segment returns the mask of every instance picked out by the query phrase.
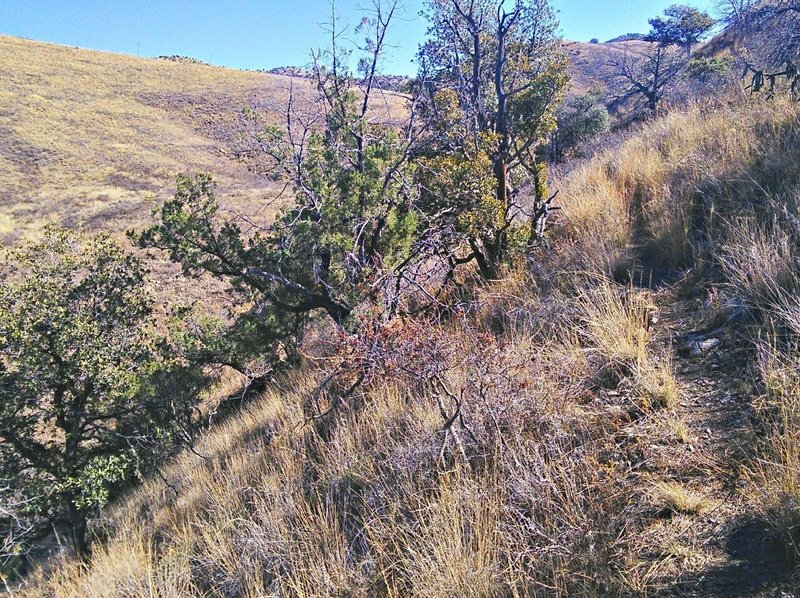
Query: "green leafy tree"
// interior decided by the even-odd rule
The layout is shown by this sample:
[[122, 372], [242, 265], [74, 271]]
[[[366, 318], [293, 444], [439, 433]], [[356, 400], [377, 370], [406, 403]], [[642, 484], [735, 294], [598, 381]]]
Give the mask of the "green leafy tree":
[[115, 485], [130, 478], [142, 462], [149, 460], [160, 446], [173, 444], [177, 430], [189, 417], [192, 398], [177, 391], [161, 394], [161, 384], [185, 372], [183, 366], [165, 357], [165, 346], [157, 334], [152, 301], [145, 284], [145, 270], [141, 262], [106, 236], [87, 238], [51, 227], [43, 241], [9, 253], [0, 268], [0, 474], [6, 485], [0, 497], [4, 505], [16, 504], [14, 518], [66, 524], [79, 555], [88, 551], [87, 516], [106, 502]]
[[286, 108], [287, 119], [283, 127], [263, 125], [258, 108], [246, 108], [242, 116], [253, 143], [268, 160], [268, 169], [293, 185], [293, 198], [272, 223], [255, 227], [246, 217], [223, 217], [210, 176], [181, 177], [176, 196], [156, 212], [158, 223], [137, 238], [141, 246], [165, 249], [190, 275], [206, 272], [232, 281], [252, 302], [257, 321], [266, 326], [263, 347], [294, 333], [302, 334], [303, 324], [312, 312], [322, 310], [341, 326], [356, 325], [352, 313], [361, 306], [379, 303], [420, 248], [416, 242], [419, 222], [409, 149], [414, 137], [413, 110], [405, 128], [387, 124], [389, 114], [376, 114], [377, 80], [387, 31], [396, 7], [377, 4], [357, 30], [366, 37], [356, 74], [349, 70], [347, 53], [342, 50], [336, 18], [330, 23], [331, 43], [329, 50], [314, 53], [313, 77], [317, 92], [316, 111], [297, 105], [293, 93]]
[[684, 49], [687, 54], [691, 54], [692, 48], [703, 39], [717, 22], [706, 13], [688, 5], [673, 5], [664, 10], [664, 16], [650, 19], [651, 31], [644, 39], [663, 45], [677, 45]]
[[557, 113], [558, 126], [552, 135], [549, 148], [551, 160], [557, 162], [563, 160], [565, 156], [575, 151], [581, 143], [589, 140], [609, 131], [610, 127], [609, 113], [604, 101], [603, 93], [599, 91], [591, 91], [583, 95], [570, 98]]
[[[423, 115], [430, 133], [421, 168], [424, 203], [467, 247], [466, 254], [450, 255], [450, 265], [475, 260], [484, 278], [495, 278], [517, 241], [534, 241], [541, 230], [548, 203], [545, 169], [536, 154], [556, 125], [555, 112], [569, 80], [566, 58], [557, 35], [558, 23], [547, 0], [519, 0], [511, 4], [486, 0], [430, 0], [426, 14], [431, 24], [426, 42], [420, 49], [420, 76], [422, 96], [426, 99]], [[519, 200], [522, 188], [528, 186], [533, 196], [533, 207], [526, 214]], [[520, 232], [525, 215], [528, 219], [527, 233]], [[448, 178], [459, 181], [458, 185], [446, 185]]]

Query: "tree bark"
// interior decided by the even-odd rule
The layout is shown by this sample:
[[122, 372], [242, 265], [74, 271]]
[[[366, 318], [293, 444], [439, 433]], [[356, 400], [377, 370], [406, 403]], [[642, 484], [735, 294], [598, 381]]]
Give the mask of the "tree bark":
[[77, 497], [71, 496], [67, 498], [68, 503], [67, 508], [68, 512], [71, 540], [77, 556], [81, 559], [85, 560], [91, 555], [90, 545], [87, 536], [87, 517], [85, 511], [79, 508], [75, 503]]

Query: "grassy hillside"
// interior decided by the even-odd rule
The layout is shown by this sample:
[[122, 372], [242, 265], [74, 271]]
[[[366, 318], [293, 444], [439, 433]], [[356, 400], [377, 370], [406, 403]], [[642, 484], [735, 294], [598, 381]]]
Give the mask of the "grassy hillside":
[[[195, 445], [101, 511], [92, 511], [93, 554], [84, 562], [57, 548], [57, 528], [24, 579], [4, 580], [21, 596], [432, 596], [776, 596], [800, 585], [800, 309], [800, 106], [782, 97], [769, 102], [757, 95], [688, 108], [637, 124], [550, 185], [560, 191], [551, 247], [526, 255], [490, 284], [464, 274], [438, 305], [416, 315], [375, 320], [358, 333], [313, 318], [295, 364], [241, 410], [219, 417]], [[118, 233], [146, 222], [150, 196], [169, 197], [178, 171], [213, 172], [227, 206], [255, 214], [280, 187], [250, 171], [240, 148], [238, 112], [255, 100], [278, 122], [291, 85], [302, 98], [309, 90], [308, 80], [242, 72], [183, 62], [147, 60], [0, 37], [0, 235], [6, 244], [36, 235], [46, 221]], [[638, 44], [568, 44], [575, 72], [574, 93], [586, 92], [609, 57]], [[172, 264], [150, 263], [161, 293], [195, 296]], [[386, 95], [378, 118], [402, 116], [403, 96]], [[224, 290], [202, 281], [200, 293], [225, 310]], [[238, 390], [238, 381], [224, 376], [220, 384]]]
[[[247, 162], [237, 157], [240, 108], [257, 102], [279, 121], [291, 86], [299, 97], [308, 96], [311, 84], [308, 80], [186, 63], [91, 51], [0, 36], [0, 238], [7, 241], [35, 235], [45, 222], [55, 220], [71, 226], [121, 231], [144, 222], [150, 213], [147, 199], [152, 193], [162, 199], [173, 193], [178, 172], [212, 172], [220, 185], [220, 190], [232, 207], [252, 213], [281, 187], [248, 171]], [[389, 94], [386, 98], [389, 112], [403, 112], [403, 97]]]
[[[211, 172], [217, 178], [222, 196], [231, 207], [252, 214], [282, 187], [249, 171], [241, 140], [239, 115], [242, 107], [256, 103], [280, 123], [290, 88], [300, 97], [309, 96], [309, 79], [233, 70], [179, 61], [155, 60], [48, 44], [0, 35], [0, 200], [0, 239], [9, 242], [36, 235], [46, 222], [57, 221], [72, 227], [121, 231], [148, 221], [150, 196], [162, 199], [174, 192], [175, 175], [182, 172]], [[623, 52], [630, 44], [580, 44], [570, 42], [565, 46], [573, 63], [573, 93], [584, 93], [599, 84], [597, 74], [612, 54]], [[385, 106], [375, 107], [382, 117], [400, 118], [404, 110], [404, 96], [389, 93], [384, 96]]]
[[[460, 315], [448, 321], [397, 321], [380, 330], [370, 346], [354, 347], [346, 335], [322, 334], [308, 344], [306, 366], [277, 384], [250, 408], [210, 432], [196, 448], [108, 512], [96, 531], [104, 538], [88, 564], [67, 561], [30, 583], [23, 596], [613, 596], [670, 595], [693, 596], [775, 595], [797, 587], [800, 424], [797, 419], [800, 264], [797, 240], [800, 197], [800, 111], [794, 102], [754, 100], [712, 112], [696, 109], [649, 123], [619, 148], [602, 153], [557, 183], [564, 210], [550, 254], [467, 297]], [[362, 350], [376, 361], [364, 383], [353, 394], [347, 366]]]
[[584, 94], [594, 89], [606, 90], [608, 85], [603, 79], [609, 68], [609, 63], [613, 60], [619, 60], [626, 52], [635, 53], [640, 52], [649, 45], [644, 42], [628, 41], [620, 42], [595, 44], [579, 42], [565, 42], [564, 48], [569, 58], [571, 65], [572, 83], [570, 92], [577, 95]]

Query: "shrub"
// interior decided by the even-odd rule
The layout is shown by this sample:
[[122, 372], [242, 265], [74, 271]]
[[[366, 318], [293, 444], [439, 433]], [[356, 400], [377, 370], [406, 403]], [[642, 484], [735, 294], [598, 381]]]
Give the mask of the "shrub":
[[686, 74], [691, 78], [696, 79], [704, 83], [708, 83], [716, 79], [722, 79], [729, 75], [734, 67], [734, 57], [728, 53], [716, 56], [708, 57], [694, 57], [687, 65]]
[[68, 526], [76, 552], [84, 554], [88, 551], [87, 518], [91, 512], [105, 503], [116, 484], [131, 477], [164, 443], [171, 443], [178, 424], [187, 420], [191, 400], [177, 392], [161, 394], [160, 383], [180, 374], [184, 368], [168, 357], [165, 343], [156, 332], [153, 301], [146, 289], [144, 265], [106, 236], [89, 239], [51, 227], [42, 242], [11, 252], [0, 268], [0, 464], [0, 477], [8, 483], [0, 495], [2, 505], [16, 504], [16, 508], [1, 520], [5, 529], [22, 520]]
[[602, 93], [598, 91], [592, 91], [587, 94], [569, 99], [565, 105], [557, 112], [558, 127], [551, 139], [549, 148], [551, 159], [558, 161], [562, 160], [571, 153], [576, 151], [580, 144], [609, 131], [610, 127], [609, 114], [602, 97]]

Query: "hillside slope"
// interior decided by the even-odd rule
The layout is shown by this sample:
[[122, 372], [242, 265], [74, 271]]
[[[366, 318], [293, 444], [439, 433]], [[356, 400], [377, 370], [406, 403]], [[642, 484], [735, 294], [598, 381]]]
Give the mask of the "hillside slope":
[[640, 53], [648, 47], [647, 42], [633, 41], [611, 42], [594, 44], [590, 43], [565, 41], [563, 46], [569, 58], [571, 65], [572, 82], [570, 93], [577, 95], [584, 94], [594, 89], [607, 90], [609, 73], [612, 61], [618, 61], [627, 53]]
[[[54, 220], [72, 226], [120, 231], [140, 223], [149, 215], [148, 196], [155, 193], [161, 199], [173, 193], [177, 173], [202, 171], [213, 173], [227, 202], [236, 207], [254, 209], [281, 187], [248, 171], [247, 163], [237, 157], [241, 108], [256, 103], [277, 121], [282, 118], [290, 88], [301, 98], [310, 94], [309, 80], [181, 62], [141, 58], [54, 45], [0, 35], [0, 238], [6, 241], [33, 235], [45, 222]], [[402, 112], [404, 99], [400, 96], [386, 95], [389, 111]]]
[[[67, 561], [31, 580], [23, 595], [40, 596], [568, 596], [778, 596], [797, 587], [800, 448], [799, 258], [800, 170], [800, 111], [795, 103], [755, 99], [713, 111], [696, 108], [651, 122], [618, 148], [599, 154], [559, 182], [563, 211], [550, 253], [540, 256], [531, 271], [522, 264], [504, 280], [479, 289], [450, 318], [390, 322], [369, 341], [328, 333], [310, 342], [306, 367], [279, 381], [260, 401], [209, 432], [196, 448], [99, 518], [95, 528], [102, 539], [88, 565]], [[350, 368], [361, 350], [373, 360], [361, 386]]]
[[[71, 227], [122, 231], [147, 221], [150, 196], [163, 200], [174, 191], [175, 176], [180, 173], [212, 172], [228, 205], [252, 214], [281, 189], [279, 185], [248, 170], [248, 162], [242, 148], [240, 114], [242, 107], [257, 104], [277, 122], [281, 122], [290, 88], [299, 98], [308, 97], [312, 87], [308, 78], [239, 71], [183, 61], [156, 60], [68, 47], [0, 35], [0, 239], [7, 243], [35, 235], [46, 222], [56, 221]], [[564, 43], [572, 62], [573, 78], [571, 93], [578, 94], [603, 85], [600, 74], [610, 58], [630, 49], [637, 42], [611, 44]], [[387, 92], [382, 98], [385, 106], [375, 107], [385, 119], [403, 118], [405, 96]]]

